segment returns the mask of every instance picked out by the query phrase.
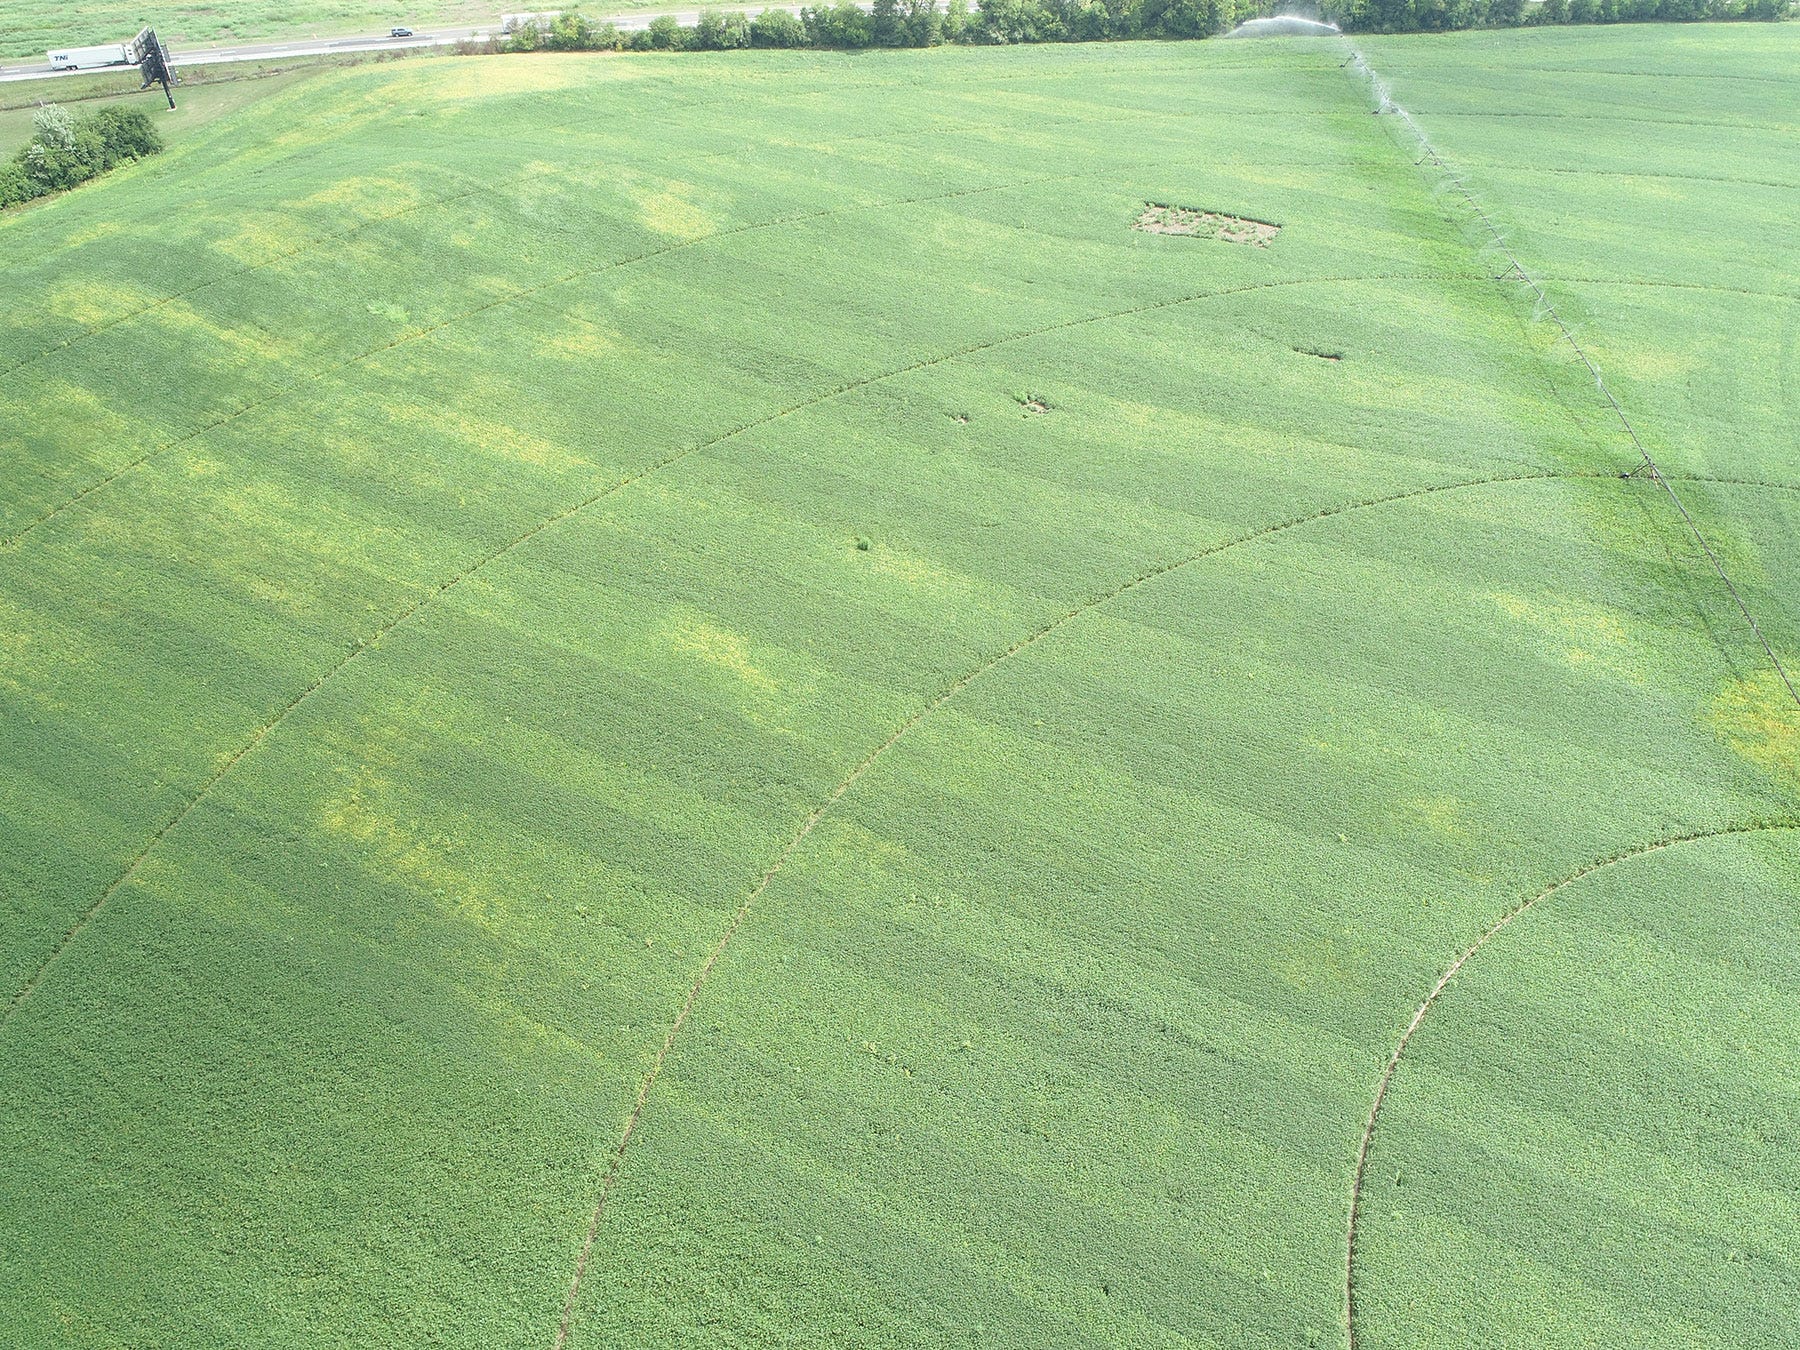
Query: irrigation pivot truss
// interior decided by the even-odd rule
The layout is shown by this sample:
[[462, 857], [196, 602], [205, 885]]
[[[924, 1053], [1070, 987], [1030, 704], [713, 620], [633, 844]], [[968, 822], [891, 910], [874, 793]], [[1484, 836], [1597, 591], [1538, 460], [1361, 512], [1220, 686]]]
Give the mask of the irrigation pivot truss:
[[1441, 173], [1483, 225], [1493, 244], [1510, 265], [1495, 280], [1517, 280], [1529, 288], [1535, 300], [1534, 314], [1548, 317], [1584, 367], [1642, 460], [1625, 478], [1644, 472], [1663, 489], [1738, 609], [1790, 697], [1800, 706], [1800, 693], [1723, 564], [1678, 493], [1656, 463], [1598, 367], [1538, 281], [1515, 254], [1495, 220], [1472, 191], [1463, 175], [1444, 159], [1411, 113], [1392, 98], [1390, 87], [1353, 44], [1346, 42], [1351, 54], [1345, 63], [1368, 81], [1377, 102], [1376, 113], [1394, 115], [1404, 124], [1421, 153], [1419, 165], [1430, 164]]
[[[1530, 273], [1507, 242], [1500, 227], [1457, 169], [1444, 159], [1413, 115], [1393, 99], [1389, 86], [1354, 45], [1346, 42], [1350, 55], [1343, 64], [1368, 81], [1376, 102], [1375, 113], [1392, 116], [1407, 129], [1419, 153], [1418, 165], [1430, 165], [1450, 185], [1481, 224], [1493, 246], [1509, 264], [1494, 280], [1524, 284], [1535, 298], [1534, 318], [1547, 317], [1583, 366], [1641, 459], [1640, 465], [1619, 477], [1629, 479], [1642, 472], [1664, 489], [1735, 604], [1788, 693], [1800, 705], [1800, 693], [1720, 559], [1670, 481], [1663, 474], [1594, 361], [1551, 300], [1540, 281]], [[1512, 921], [1550, 895], [1601, 868], [1705, 834], [1668, 838], [1587, 866], [1508, 911], [1455, 960], [1427, 996], [1401, 1036], [1378, 1081], [1353, 1167], [1344, 1268], [1344, 1325], [1346, 1350], [1358, 1350], [1357, 1270], [1359, 1224], [1371, 1143], [1392, 1079], [1412, 1037], [1441, 994], [1480, 947]], [[1724, 834], [1789, 826], [1758, 824], [1728, 828]]]
[[147, 89], [153, 84], [160, 84], [172, 111], [175, 107], [171, 85], [179, 82], [168, 50], [159, 40], [153, 28], [144, 27], [129, 46], [137, 61], [143, 78], [141, 89]]

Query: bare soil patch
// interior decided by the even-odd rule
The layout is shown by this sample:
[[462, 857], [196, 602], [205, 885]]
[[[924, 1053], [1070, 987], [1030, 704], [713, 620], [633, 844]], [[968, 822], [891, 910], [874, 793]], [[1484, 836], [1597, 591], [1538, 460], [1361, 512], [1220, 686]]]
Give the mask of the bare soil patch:
[[1200, 237], [1263, 248], [1279, 233], [1281, 226], [1271, 223], [1220, 212], [1160, 203], [1146, 203], [1143, 211], [1133, 224], [1133, 228], [1149, 233]]

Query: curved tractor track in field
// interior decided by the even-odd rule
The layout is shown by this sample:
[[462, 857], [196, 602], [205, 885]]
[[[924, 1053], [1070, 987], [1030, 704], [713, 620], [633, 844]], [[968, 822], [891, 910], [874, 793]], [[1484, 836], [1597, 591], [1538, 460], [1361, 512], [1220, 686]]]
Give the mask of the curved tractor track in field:
[[1431, 1010], [1466, 964], [1494, 937], [1542, 902], [1590, 876], [1617, 865], [1691, 843], [1743, 835], [1800, 830], [1800, 819], [1766, 819], [1744, 821], [1712, 829], [1664, 836], [1589, 863], [1551, 883], [1497, 918], [1450, 964], [1420, 1004], [1388, 1058], [1377, 1083], [1356, 1156], [1349, 1206], [1344, 1290], [1345, 1330], [1347, 1350], [1357, 1350], [1358, 1336], [1356, 1300], [1359, 1224], [1367, 1165], [1382, 1110], [1403, 1056]]
[[[438, 598], [553, 527], [648, 476], [748, 432], [870, 386], [980, 352], [1059, 331], [1251, 291], [1292, 286], [1383, 280], [1446, 280], [1424, 274], [1387, 277], [1318, 277], [1252, 283], [1075, 318], [988, 340], [861, 377], [672, 452], [564, 508], [490, 550], [415, 599], [346, 652], [283, 705], [220, 763], [200, 787], [155, 833], [112, 882], [86, 907], [19, 987], [0, 1016], [2, 1029], [85, 927], [138, 872], [159, 843], [205, 801], [222, 780], [297, 709]], [[1521, 477], [1580, 477], [1586, 473], [1535, 471], [1472, 481], [1508, 481]], [[1442, 489], [1425, 487], [1400, 494], [1409, 496]], [[1339, 507], [1322, 514], [1334, 514], [1349, 508]], [[1274, 528], [1316, 517], [1307, 516]]]
[[513, 291], [359, 353], [340, 362], [318, 368], [268, 394], [143, 453], [86, 486], [29, 521], [0, 543], [11, 547], [79, 503], [130, 472], [252, 412], [304, 390], [320, 380], [468, 320], [559, 287], [687, 249], [742, 234], [863, 211], [882, 210], [1015, 189], [1051, 181], [1063, 181], [1083, 175], [1052, 175], [1038, 178], [913, 197], [795, 213], [747, 223], [590, 266], [581, 267]]
[[575, 1266], [554, 1344], [555, 1350], [564, 1350], [572, 1329], [575, 1309], [608, 1201], [616, 1186], [630, 1145], [653, 1088], [707, 980], [754, 905], [795, 852], [829, 812], [910, 731], [976, 681], [1084, 615], [1105, 606], [1151, 581], [1241, 546], [1309, 524], [1379, 506], [1391, 505], [1454, 491], [1514, 484], [1602, 477], [1590, 471], [1541, 469], [1433, 484], [1326, 507], [1265, 525], [1151, 566], [1044, 623], [950, 683], [906, 719], [860, 761], [813, 808], [743, 900], [699, 968], [639, 1088], [619, 1140], [610, 1157]]
[[[133, 458], [43, 511], [0, 541], [0, 548], [14, 548], [32, 533], [127, 474], [257, 410], [305, 390], [318, 381], [476, 317], [565, 285], [733, 236], [862, 212], [887, 210], [1013, 190], [1046, 183], [1107, 176], [1101, 173], [1048, 175], [1005, 183], [784, 215], [727, 228], [632, 255], [573, 270], [511, 292], [314, 371]], [[1331, 276], [1284, 279], [1199, 292], [1029, 330], [945, 355], [945, 359], [1080, 324], [1142, 313], [1209, 298], [1277, 287], [1368, 281], [1436, 280], [1452, 281], [1458, 278], [1431, 273], [1416, 272], [1379, 275]], [[927, 361], [887, 373], [896, 375], [937, 362]]]

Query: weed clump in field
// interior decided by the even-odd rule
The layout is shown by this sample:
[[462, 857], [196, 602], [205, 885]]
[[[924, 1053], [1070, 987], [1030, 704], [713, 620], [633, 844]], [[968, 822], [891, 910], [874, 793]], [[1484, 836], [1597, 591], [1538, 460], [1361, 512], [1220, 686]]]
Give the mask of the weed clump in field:
[[1263, 248], [1280, 232], [1280, 225], [1225, 213], [1160, 203], [1147, 203], [1132, 227], [1147, 233], [1200, 237]]

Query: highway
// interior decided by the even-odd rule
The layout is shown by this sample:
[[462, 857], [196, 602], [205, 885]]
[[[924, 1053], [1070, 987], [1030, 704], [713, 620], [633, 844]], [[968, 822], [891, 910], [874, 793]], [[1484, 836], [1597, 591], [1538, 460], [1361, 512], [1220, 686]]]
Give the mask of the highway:
[[[498, 17], [491, 25], [415, 32], [411, 38], [393, 38], [383, 35], [295, 39], [228, 46], [190, 47], [168, 43], [174, 69], [237, 62], [389, 50], [420, 49], [449, 46], [462, 41], [501, 37]], [[46, 60], [34, 63], [0, 66], [0, 82], [64, 78], [70, 74], [129, 69], [124, 66], [86, 68], [81, 72], [53, 71]], [[683, 26], [696, 25], [703, 10], [695, 9], [666, 11], [654, 9], [593, 20], [613, 23], [626, 32], [647, 28], [652, 19], [668, 12]], [[775, 5], [767, 7], [798, 13], [798, 5]], [[742, 11], [753, 16], [763, 11], [762, 7], [751, 7]], [[119, 36], [121, 44], [134, 36], [136, 31]]]

